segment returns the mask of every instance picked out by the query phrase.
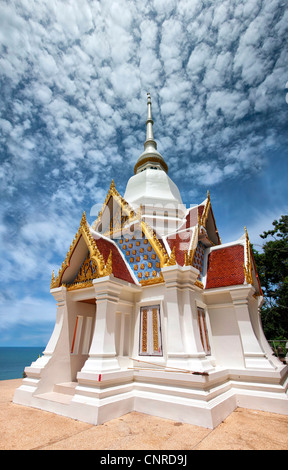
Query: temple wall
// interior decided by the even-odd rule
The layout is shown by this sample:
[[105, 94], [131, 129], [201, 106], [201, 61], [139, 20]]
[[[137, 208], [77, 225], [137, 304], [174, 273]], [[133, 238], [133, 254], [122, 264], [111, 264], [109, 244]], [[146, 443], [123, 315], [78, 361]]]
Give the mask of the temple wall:
[[212, 351], [215, 358], [217, 366], [226, 367], [228, 368], [233, 367], [240, 368], [244, 366], [243, 353], [239, 332], [234, 310], [233, 305], [226, 304], [228, 305], [209, 305], [208, 311], [212, 335]]

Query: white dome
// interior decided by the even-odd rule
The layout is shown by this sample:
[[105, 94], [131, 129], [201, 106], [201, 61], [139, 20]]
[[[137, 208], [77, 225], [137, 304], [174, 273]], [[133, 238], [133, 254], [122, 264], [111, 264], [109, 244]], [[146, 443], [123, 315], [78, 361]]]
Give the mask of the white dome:
[[124, 199], [133, 206], [148, 205], [160, 205], [177, 208], [178, 206], [183, 204], [181, 196], [178, 187], [163, 170], [147, 169], [130, 178], [127, 184]]
[[176, 185], [164, 171], [152, 169], [148, 168], [130, 178], [125, 191], [124, 198], [133, 208], [136, 212], [141, 205], [141, 210], [142, 218], [161, 236], [174, 232], [182, 223], [186, 212], [185, 206], [183, 205], [180, 193]]

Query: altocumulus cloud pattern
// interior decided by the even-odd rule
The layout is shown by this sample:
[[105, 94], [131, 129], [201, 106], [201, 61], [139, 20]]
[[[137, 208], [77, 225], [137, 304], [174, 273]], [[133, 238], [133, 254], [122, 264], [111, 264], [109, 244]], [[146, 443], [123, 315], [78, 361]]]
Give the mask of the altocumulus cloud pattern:
[[[54, 305], [48, 293], [52, 269], [62, 262], [61, 256], [68, 249], [67, 242], [73, 238], [84, 208], [87, 214], [95, 203], [103, 201], [113, 177], [119, 190], [123, 189], [143, 148], [145, 129], [145, 103], [147, 90], [152, 93], [155, 137], [175, 182], [181, 186], [183, 200], [188, 204], [204, 199], [207, 189], [215, 189], [216, 206], [224, 198], [237, 207], [232, 195], [226, 196], [230, 185], [239, 180], [244, 193], [250, 188], [252, 179], [262, 175], [266, 185], [271, 161], [287, 152], [287, 104], [285, 100], [288, 56], [288, 8], [284, 0], [116, 0], [48, 0], [2, 0], [0, 19], [0, 72], [1, 210], [0, 214], [1, 258], [1, 336], [3, 344], [13, 343], [12, 329], [18, 341], [46, 344], [48, 323], [54, 321]], [[261, 198], [255, 200], [257, 214], [263, 216], [263, 205], [267, 211], [267, 219], [272, 220], [281, 197], [281, 172], [279, 182], [266, 206]]]

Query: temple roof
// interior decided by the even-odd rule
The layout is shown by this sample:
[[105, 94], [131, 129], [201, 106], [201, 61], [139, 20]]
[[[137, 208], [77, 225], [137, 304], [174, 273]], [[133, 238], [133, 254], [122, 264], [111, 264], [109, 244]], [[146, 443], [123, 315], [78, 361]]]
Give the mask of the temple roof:
[[206, 289], [243, 284], [245, 279], [243, 265], [244, 267], [244, 246], [239, 244], [225, 247], [211, 251], [208, 256]]
[[95, 241], [98, 248], [104, 259], [105, 264], [106, 264], [111, 253], [112, 273], [115, 277], [134, 284], [137, 282], [132, 273], [130, 272], [129, 265], [127, 265], [125, 258], [121, 254], [120, 250], [119, 250], [117, 245], [107, 238], [105, 238], [99, 234], [92, 232], [92, 235]]
[[257, 272], [252, 250], [247, 231], [245, 226], [245, 234], [238, 240], [234, 242], [219, 246], [212, 247], [207, 250], [206, 259], [206, 265], [205, 269], [206, 275], [205, 289], [219, 288], [224, 287], [247, 284], [251, 284], [255, 289], [256, 295], [262, 295], [261, 287]]
[[[91, 286], [93, 279], [113, 274], [117, 278], [132, 284], [147, 285], [164, 282], [161, 270], [163, 266], [174, 264], [181, 266], [193, 266], [199, 270], [197, 285], [204, 289], [221, 288], [235, 285], [252, 284], [258, 294], [262, 294], [250, 243], [246, 229], [245, 235], [235, 242], [223, 245], [214, 245], [207, 235], [205, 225], [208, 219], [208, 212], [213, 209], [205, 203], [190, 209], [187, 214], [179, 231], [159, 239], [151, 227], [132, 211], [128, 218], [124, 220], [122, 228], [118, 226], [115, 233], [111, 224], [110, 238], [100, 233], [89, 226], [84, 213], [78, 230], [56, 278], [52, 276], [51, 289], [64, 284], [68, 289], [76, 289]], [[119, 195], [123, 207], [127, 207], [123, 198]], [[130, 218], [133, 222], [133, 229], [131, 233]], [[101, 216], [97, 223], [101, 223]], [[130, 209], [128, 205], [128, 214]]]
[[[124, 198], [120, 195], [112, 181], [104, 203], [96, 221], [90, 228], [84, 212], [78, 230], [56, 277], [52, 274], [51, 289], [63, 285], [70, 289], [87, 287], [93, 285], [93, 280], [103, 276], [112, 275], [128, 283], [146, 286], [164, 281], [161, 269], [168, 265], [192, 266], [200, 271], [195, 285], [203, 289], [219, 288], [242, 284], [253, 284], [257, 293], [262, 294], [251, 247], [246, 229], [245, 236], [233, 243], [222, 245], [212, 208], [209, 191], [205, 201], [186, 210], [177, 187], [167, 175], [168, 168], [163, 158], [159, 153], [153, 134], [153, 125], [150, 94], [148, 94], [147, 104], [148, 108], [146, 139], [144, 149], [135, 166], [135, 175], [129, 179]], [[169, 222], [171, 226], [167, 231], [165, 225]], [[162, 227], [157, 226], [160, 220]]]

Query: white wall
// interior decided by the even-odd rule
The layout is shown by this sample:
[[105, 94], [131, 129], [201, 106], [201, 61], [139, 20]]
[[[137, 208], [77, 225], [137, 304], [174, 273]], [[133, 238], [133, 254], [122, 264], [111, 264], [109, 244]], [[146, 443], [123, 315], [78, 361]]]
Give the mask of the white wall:
[[208, 306], [208, 311], [212, 333], [213, 349], [213, 354], [216, 360], [216, 365], [224, 367], [243, 367], [244, 365], [243, 354], [239, 331], [235, 316], [233, 305], [225, 304], [217, 306]]

